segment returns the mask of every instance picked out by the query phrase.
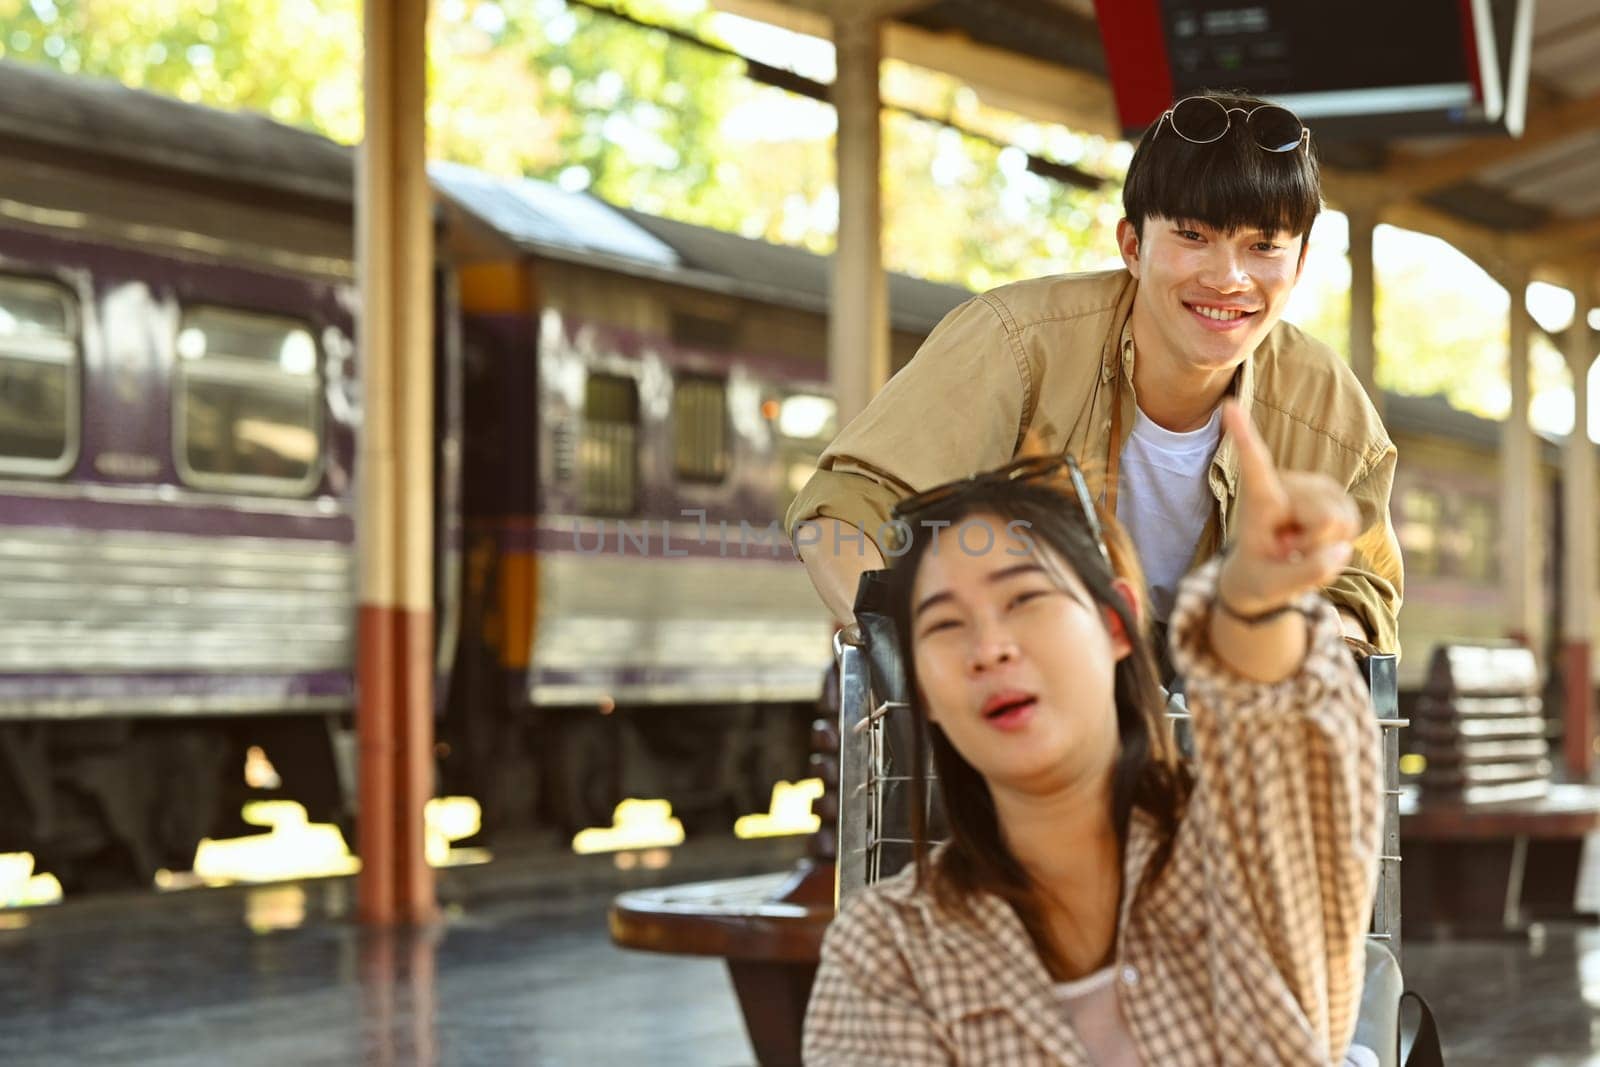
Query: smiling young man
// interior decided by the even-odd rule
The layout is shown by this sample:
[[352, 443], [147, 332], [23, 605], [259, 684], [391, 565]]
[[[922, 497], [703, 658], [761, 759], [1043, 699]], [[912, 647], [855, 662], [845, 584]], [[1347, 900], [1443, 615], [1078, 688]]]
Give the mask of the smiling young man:
[[1402, 594], [1401, 556], [1388, 513], [1396, 451], [1364, 390], [1337, 353], [1279, 319], [1305, 264], [1306, 241], [1321, 204], [1320, 176], [1307, 131], [1290, 112], [1251, 97], [1210, 93], [1180, 101], [1146, 132], [1130, 163], [1118, 236], [1124, 270], [1031, 279], [993, 290], [957, 308], [931, 333], [915, 357], [836, 438], [788, 512], [786, 526], [821, 596], [839, 620], [849, 622], [858, 576], [894, 552], [888, 514], [895, 501], [913, 492], [1007, 462], [1029, 435], [1052, 451], [1070, 451], [1099, 478], [1144, 562], [1156, 621], [1165, 621], [1179, 578], [1225, 544], [1237, 499], [1238, 463], [1231, 445], [1221, 442], [1219, 405], [1230, 394], [1249, 412], [1280, 468], [1320, 471], [1339, 480], [1358, 504], [1362, 524], [1348, 568], [1326, 590], [1351, 637], [1397, 652], [1396, 618]]

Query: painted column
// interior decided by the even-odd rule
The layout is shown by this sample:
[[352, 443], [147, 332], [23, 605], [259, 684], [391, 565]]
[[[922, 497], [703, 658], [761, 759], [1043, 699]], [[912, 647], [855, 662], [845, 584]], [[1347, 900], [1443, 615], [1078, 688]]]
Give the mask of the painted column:
[[364, 417], [359, 446], [359, 508], [360, 610], [358, 636], [359, 805], [356, 841], [363, 865], [358, 882], [358, 912], [368, 924], [425, 923], [437, 915], [433, 877], [424, 854], [424, 807], [433, 785], [432, 734], [432, 441], [433, 367], [431, 198], [425, 167], [426, 0], [369, 0], [364, 9], [365, 138], [361, 149], [357, 205], [358, 253], [362, 306], [359, 328]]
[[1544, 519], [1543, 498], [1537, 442], [1530, 427], [1529, 348], [1532, 332], [1525, 296], [1529, 278], [1525, 269], [1517, 266], [1501, 276], [1510, 296], [1508, 367], [1512, 408], [1503, 426], [1501, 451], [1500, 582], [1505, 601], [1509, 635], [1543, 655], [1545, 626], [1543, 618], [1542, 554]]
[[1566, 355], [1573, 381], [1574, 403], [1574, 428], [1567, 441], [1563, 475], [1564, 545], [1562, 635], [1562, 669], [1566, 697], [1564, 752], [1569, 773], [1577, 780], [1586, 780], [1593, 763], [1595, 734], [1592, 659], [1592, 615], [1595, 598], [1596, 543], [1595, 450], [1588, 436], [1588, 373], [1595, 350], [1586, 315], [1593, 302], [1593, 288], [1585, 271], [1576, 285], [1575, 319], [1567, 334]]
[[1375, 334], [1375, 269], [1373, 253], [1373, 238], [1378, 215], [1372, 208], [1364, 205], [1347, 211], [1351, 273], [1350, 300], [1350, 365], [1358, 379], [1381, 412], [1381, 398], [1375, 383], [1376, 347]]
[[829, 332], [829, 373], [838, 407], [840, 426], [858, 414], [888, 378], [890, 365], [887, 290], [881, 252], [881, 143], [879, 74], [882, 51], [882, 22], [869, 15], [850, 15], [841, 11], [833, 20], [837, 70], [832, 96], [837, 116], [836, 164], [839, 210], [837, 251], [834, 257]]

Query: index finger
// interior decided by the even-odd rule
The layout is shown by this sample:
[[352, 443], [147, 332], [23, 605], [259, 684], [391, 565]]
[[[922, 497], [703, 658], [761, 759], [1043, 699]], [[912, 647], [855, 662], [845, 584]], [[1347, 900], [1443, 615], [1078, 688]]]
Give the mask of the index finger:
[[1265, 495], [1281, 501], [1285, 494], [1273, 459], [1249, 416], [1235, 400], [1228, 399], [1223, 402], [1222, 421], [1227, 435], [1233, 440], [1239, 459], [1241, 484], [1245, 491]]

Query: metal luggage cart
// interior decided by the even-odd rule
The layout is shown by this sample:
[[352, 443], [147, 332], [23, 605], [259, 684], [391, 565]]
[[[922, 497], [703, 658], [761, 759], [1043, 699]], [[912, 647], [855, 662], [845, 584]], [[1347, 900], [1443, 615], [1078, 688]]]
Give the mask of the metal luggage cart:
[[[885, 639], [889, 629], [862, 625], [866, 637], [835, 636], [840, 701], [839, 738], [837, 898], [841, 901], [853, 892], [899, 870], [912, 856], [908, 795], [911, 769], [910, 713], [891, 657], [880, 657], [876, 672], [869, 663], [871, 641]], [[1384, 809], [1379, 878], [1370, 938], [1383, 943], [1398, 960], [1400, 954], [1399, 731], [1408, 721], [1399, 718], [1395, 656], [1357, 657], [1371, 691], [1374, 712], [1382, 728]], [[1180, 700], [1169, 704], [1169, 715], [1180, 720], [1188, 717]]]

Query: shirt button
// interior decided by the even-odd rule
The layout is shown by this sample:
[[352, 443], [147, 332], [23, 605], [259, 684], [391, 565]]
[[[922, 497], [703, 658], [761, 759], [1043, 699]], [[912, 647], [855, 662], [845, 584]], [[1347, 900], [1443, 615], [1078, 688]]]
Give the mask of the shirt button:
[[1124, 984], [1131, 987], [1137, 984], [1139, 976], [1137, 969], [1130, 965], [1123, 968], [1121, 974], [1121, 978]]

